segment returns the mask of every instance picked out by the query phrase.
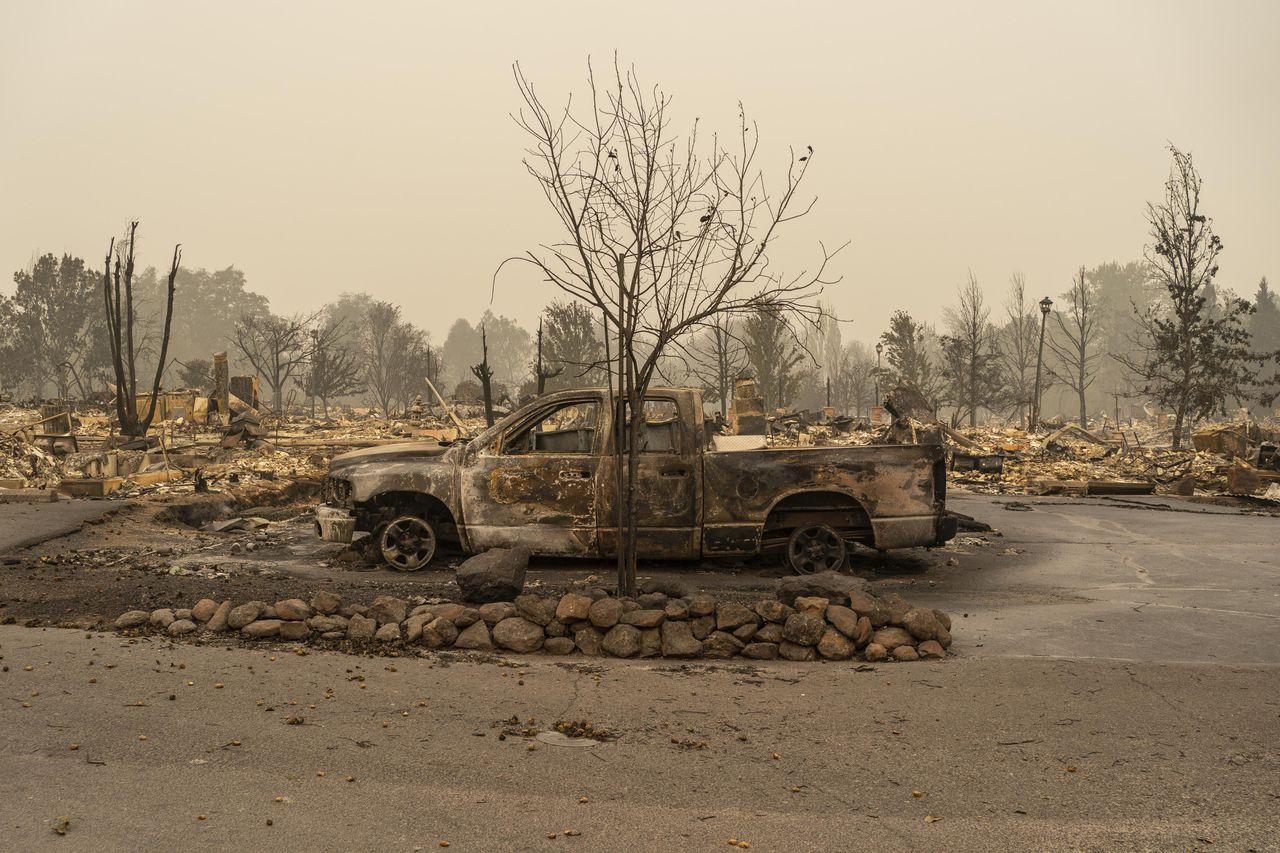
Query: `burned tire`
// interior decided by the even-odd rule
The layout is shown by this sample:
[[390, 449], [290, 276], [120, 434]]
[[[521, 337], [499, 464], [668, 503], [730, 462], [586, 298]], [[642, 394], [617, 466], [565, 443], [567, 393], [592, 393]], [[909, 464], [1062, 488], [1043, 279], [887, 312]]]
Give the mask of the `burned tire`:
[[383, 560], [392, 568], [398, 571], [417, 571], [426, 566], [434, 556], [438, 543], [438, 539], [434, 525], [427, 519], [414, 515], [401, 515], [379, 529], [377, 535], [377, 548]]
[[796, 528], [789, 537], [786, 552], [788, 565], [799, 574], [809, 574], [825, 571], [838, 571], [844, 566], [848, 558], [847, 546], [840, 534], [833, 528], [828, 525], [816, 524]]

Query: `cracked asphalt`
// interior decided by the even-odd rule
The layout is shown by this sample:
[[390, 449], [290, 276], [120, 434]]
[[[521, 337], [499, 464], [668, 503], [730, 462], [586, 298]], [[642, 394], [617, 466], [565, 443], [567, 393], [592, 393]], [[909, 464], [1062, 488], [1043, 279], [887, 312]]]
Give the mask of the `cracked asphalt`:
[[[757, 850], [1280, 850], [1272, 817], [1280, 806], [1280, 553], [1276, 518], [1172, 501], [1031, 500], [1006, 510], [1009, 499], [958, 495], [954, 507], [994, 525], [1002, 535], [965, 534], [949, 548], [867, 560], [877, 585], [956, 614], [954, 659], [882, 665], [633, 662], [537, 657], [363, 657], [277, 646], [195, 645], [69, 629], [0, 626], [0, 848], [149, 851], [182, 845], [213, 849], [373, 849], [596, 850], [725, 849], [731, 837]], [[559, 722], [590, 722], [616, 738], [558, 745], [545, 733]], [[695, 578], [744, 592], [773, 582], [768, 572], [747, 570]], [[290, 595], [313, 587], [322, 573], [289, 570], [269, 579]], [[59, 607], [89, 595], [65, 568]], [[542, 566], [548, 585], [590, 569]], [[75, 537], [41, 545], [51, 554]]]

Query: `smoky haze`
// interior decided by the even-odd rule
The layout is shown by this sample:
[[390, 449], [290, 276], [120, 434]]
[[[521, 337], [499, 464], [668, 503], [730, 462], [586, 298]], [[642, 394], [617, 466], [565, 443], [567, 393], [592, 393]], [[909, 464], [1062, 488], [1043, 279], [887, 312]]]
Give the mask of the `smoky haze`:
[[818, 261], [818, 244], [851, 243], [834, 264], [843, 281], [827, 292], [850, 337], [873, 340], [896, 307], [935, 322], [971, 269], [994, 303], [1002, 297], [1011, 272], [1021, 270], [1033, 295], [1062, 293], [1079, 265], [1138, 259], [1146, 236], [1144, 203], [1159, 197], [1168, 169], [1167, 143], [1192, 151], [1207, 183], [1205, 204], [1226, 244], [1219, 284], [1248, 296], [1262, 275], [1280, 270], [1276, 198], [1280, 196], [1278, 4], [1239, 2], [1212, 8], [1202, 3], [947, 4], [819, 3], [776, 5], [649, 3], [643, 9], [610, 4], [230, 3], [5, 3], [0, 11], [0, 264], [8, 277], [42, 252], [74, 253], [98, 265], [108, 239], [134, 217], [143, 220], [142, 264], [164, 265], [174, 242], [183, 242], [187, 267], [237, 267], [277, 311], [314, 309], [350, 290], [403, 304], [406, 316], [441, 340], [456, 316], [476, 320], [487, 307], [529, 326], [556, 291], [523, 268], [504, 269], [491, 302], [490, 277], [503, 258], [560, 236], [539, 191], [520, 164], [526, 142], [508, 114], [519, 106], [510, 66], [517, 59], [549, 104], [583, 90], [587, 57], [606, 65], [614, 54], [673, 96], [678, 128], [698, 117], [702, 131], [732, 130], [739, 100], [761, 127], [765, 173], [785, 171], [790, 147], [813, 145], [817, 153], [805, 189], [819, 197], [813, 215], [790, 228], [774, 260], [794, 272]]

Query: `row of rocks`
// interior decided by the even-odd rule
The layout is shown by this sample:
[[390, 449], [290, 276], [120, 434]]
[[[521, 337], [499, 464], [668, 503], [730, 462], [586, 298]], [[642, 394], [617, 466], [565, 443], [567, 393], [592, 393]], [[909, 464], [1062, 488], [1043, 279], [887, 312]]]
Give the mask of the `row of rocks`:
[[785, 659], [795, 661], [863, 659], [869, 661], [943, 658], [951, 642], [951, 618], [943, 611], [913, 607], [895, 594], [877, 596], [856, 588], [827, 595], [791, 595], [779, 589], [780, 598], [762, 599], [751, 604], [719, 600], [708, 594], [673, 596], [654, 591], [632, 598], [617, 598], [598, 588], [556, 597], [521, 594], [512, 601], [489, 602], [478, 606], [451, 602], [417, 605], [393, 596], [377, 596], [369, 606], [352, 604], [329, 592], [319, 592], [308, 601], [293, 597], [273, 604], [255, 600], [234, 606], [231, 601], [201, 600], [189, 609], [134, 610], [123, 614], [115, 621], [116, 629], [163, 632], [176, 637], [201, 631], [216, 634], [235, 632], [249, 638], [349, 640], [418, 645], [430, 649], [498, 650], [565, 655], [577, 652], [590, 656], [636, 657]]

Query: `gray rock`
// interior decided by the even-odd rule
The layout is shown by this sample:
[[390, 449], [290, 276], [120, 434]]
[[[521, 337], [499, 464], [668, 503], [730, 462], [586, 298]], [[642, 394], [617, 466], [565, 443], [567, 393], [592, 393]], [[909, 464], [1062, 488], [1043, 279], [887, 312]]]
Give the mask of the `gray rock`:
[[285, 640], [299, 641], [308, 638], [310, 634], [310, 629], [306, 622], [294, 621], [282, 621], [278, 630], [278, 636]]
[[554, 637], [546, 640], [543, 645], [543, 651], [548, 654], [553, 655], [570, 655], [575, 649], [574, 641], [567, 637]]
[[857, 625], [859, 618], [856, 612], [849, 608], [839, 605], [829, 605], [826, 610], [826, 619], [841, 633], [852, 640], [857, 634]]
[[365, 615], [374, 620], [380, 625], [393, 623], [398, 624], [406, 620], [408, 613], [408, 603], [403, 599], [393, 596], [384, 595], [376, 597]]
[[398, 642], [401, 638], [400, 626], [398, 622], [388, 622], [379, 626], [373, 638], [381, 642]]
[[454, 643], [454, 648], [470, 650], [493, 650], [493, 645], [486, 621], [480, 620], [467, 627], [459, 633]]
[[773, 622], [768, 622], [757, 630], [752, 639], [758, 643], [762, 642], [776, 644], [782, 642], [783, 638], [783, 625]]
[[824, 658], [832, 660], [846, 660], [852, 657], [856, 650], [854, 643], [841, 632], [834, 628], [827, 628], [816, 647], [819, 654]]
[[605, 630], [612, 628], [618, 623], [623, 614], [623, 604], [615, 598], [604, 598], [595, 601], [589, 606], [588, 618], [594, 627]]
[[716, 604], [716, 600], [713, 596], [703, 593], [699, 593], [685, 598], [688, 608], [690, 616], [694, 618], [711, 615], [715, 612]]
[[731, 634], [723, 631], [714, 631], [702, 643], [704, 658], [723, 659], [732, 657], [744, 648], [745, 644], [740, 641]]
[[887, 649], [878, 643], [872, 642], [867, 645], [863, 651], [864, 659], [869, 662], [881, 662], [887, 659], [888, 653]]
[[344, 632], [347, 629], [349, 620], [343, 617], [336, 615], [317, 615], [306, 621], [307, 625], [312, 629], [322, 633], [334, 631], [340, 631]]
[[920, 658], [925, 659], [940, 659], [945, 658], [946, 652], [939, 642], [935, 640], [928, 640], [920, 643], [916, 650]]
[[764, 599], [756, 602], [753, 608], [757, 615], [766, 621], [780, 624], [785, 622], [787, 617], [795, 611], [792, 607], [775, 599]]
[[151, 627], [159, 629], [165, 629], [177, 618], [171, 608], [160, 608], [151, 612], [149, 618], [149, 623]]
[[618, 599], [622, 605], [624, 613], [631, 612], [637, 610], [642, 609], [638, 601], [633, 598], [627, 597], [622, 597]]
[[304, 621], [312, 617], [315, 613], [314, 609], [302, 599], [293, 598], [275, 602], [276, 617], [284, 621]]
[[729, 602], [718, 605], [715, 612], [717, 630], [724, 631], [729, 631], [746, 624], [757, 624], [759, 620], [758, 616], [749, 608], [739, 603]]
[[449, 646], [455, 643], [460, 633], [455, 624], [450, 620], [443, 617], [436, 617], [423, 628], [423, 633], [430, 631], [440, 638], [444, 646]]
[[642, 609], [663, 609], [668, 600], [668, 596], [660, 592], [655, 592], [639, 595], [636, 600]]
[[167, 627], [167, 631], [170, 636], [178, 636], [188, 634], [194, 632], [197, 628], [196, 624], [191, 620], [182, 619], [171, 622]]
[[319, 614], [328, 615], [336, 613], [342, 606], [343, 600], [340, 595], [327, 591], [319, 591], [313, 595], [310, 603], [313, 609]]
[[899, 627], [885, 627], [874, 631], [871, 641], [890, 651], [904, 645], [915, 646], [915, 638], [906, 630]]
[[192, 608], [192, 619], [202, 624], [208, 622], [216, 611], [218, 606], [217, 602], [211, 599], [205, 598], [197, 602]]
[[516, 607], [510, 602], [503, 601], [483, 604], [478, 609], [480, 618], [490, 627], [506, 619], [516, 615]]
[[480, 620], [479, 610], [477, 608], [467, 607], [459, 614], [454, 617], [449, 617], [459, 629], [466, 628]]
[[518, 596], [515, 600], [515, 605], [519, 614], [528, 620], [540, 626], [547, 626], [555, 617], [558, 604], [557, 600], [543, 596], [526, 594]]
[[669, 620], [662, 623], [661, 630], [661, 649], [663, 656], [675, 658], [691, 658], [700, 656], [702, 651], [702, 643], [693, 636], [691, 625], [688, 621], [673, 621]]
[[865, 591], [867, 587], [866, 581], [852, 576], [829, 571], [807, 575], [787, 577], [780, 581], [776, 593], [777, 600], [792, 606], [798, 596], [812, 596], [828, 598], [831, 603], [846, 604], [852, 591]]
[[455, 579], [464, 601], [476, 603], [484, 603], [513, 600], [523, 592], [528, 564], [531, 553], [527, 548], [519, 547], [511, 549], [495, 548], [467, 559], [457, 569]]
[[736, 628], [730, 632], [737, 639], [745, 643], [751, 642], [759, 630], [760, 626], [755, 623], [747, 623]]
[[665, 618], [663, 610], [659, 609], [641, 609], [624, 613], [621, 619], [621, 623], [642, 628], [656, 628]]
[[674, 620], [679, 621], [689, 619], [688, 604], [680, 599], [670, 599], [664, 606], [663, 610], [666, 620]]
[[257, 619], [263, 612], [265, 605], [261, 602], [253, 601], [232, 608], [227, 618], [227, 627], [233, 630], [241, 629]]
[[759, 660], [775, 660], [779, 655], [779, 647], [777, 643], [767, 642], [756, 642], [745, 645], [740, 654], [747, 658]]
[[641, 643], [639, 656], [643, 658], [659, 657], [662, 653], [662, 648], [661, 633], [659, 628], [641, 629]]
[[634, 657], [639, 653], [641, 646], [641, 630], [633, 625], [619, 624], [610, 629], [604, 638], [602, 645], [603, 650], [614, 657], [627, 658]]
[[588, 619], [588, 613], [593, 601], [590, 596], [578, 593], [570, 592], [561, 597], [555, 611], [555, 618], [564, 623]]
[[887, 592], [879, 596], [882, 603], [890, 611], [889, 624], [901, 627], [906, 614], [912, 609], [910, 604], [897, 593]]
[[250, 623], [244, 626], [240, 629], [242, 634], [249, 637], [256, 638], [264, 638], [276, 636], [281, 625], [281, 621], [277, 619], [261, 619]]
[[438, 617], [434, 617], [429, 611], [412, 614], [404, 621], [405, 637], [406, 643], [415, 643], [422, 640], [423, 630], [427, 623]]
[[906, 612], [902, 621], [903, 627], [914, 637], [918, 640], [937, 640], [940, 631], [944, 630], [931, 609], [921, 608], [912, 608]]
[[807, 662], [816, 660], [817, 653], [814, 647], [806, 645], [801, 645], [785, 641], [779, 644], [779, 656], [787, 660], [798, 662]]
[[715, 619], [714, 615], [704, 615], [690, 620], [691, 627], [691, 631], [694, 637], [701, 641], [706, 639], [715, 629]]
[[544, 641], [544, 633], [541, 625], [524, 618], [518, 616], [506, 619], [496, 625], [492, 632], [492, 639], [500, 647], [516, 652], [531, 652], [541, 648]]
[[566, 624], [558, 619], [554, 619], [543, 628], [546, 636], [552, 638], [567, 637], [570, 633]]
[[808, 646], [815, 646], [821, 638], [827, 627], [822, 617], [812, 613], [795, 613], [788, 617], [783, 629], [784, 640], [794, 644]]
[[576, 631], [574, 635], [575, 646], [582, 651], [584, 655], [598, 657], [603, 655], [603, 633], [598, 629], [588, 626], [584, 626]]
[[868, 617], [864, 616], [859, 616], [857, 623], [855, 636], [853, 638], [857, 647], [861, 648], [867, 645], [872, 635], [873, 631], [872, 625]]
[[206, 629], [212, 632], [222, 632], [227, 630], [229, 617], [232, 608], [230, 600], [225, 600], [218, 605], [215, 611], [206, 624]]
[[888, 607], [877, 597], [867, 592], [856, 592], [851, 594], [849, 606], [861, 616], [867, 616], [873, 627], [878, 628], [888, 624], [890, 620], [890, 612]]
[[373, 638], [377, 627], [377, 621], [369, 618], [357, 613], [351, 616], [347, 628], [347, 638], [355, 640], [368, 640]]
[[278, 617], [274, 605], [267, 604], [263, 603], [258, 619], [277, 619]]
[[367, 606], [356, 604], [345, 604], [338, 609], [337, 613], [348, 619], [355, 615], [366, 615], [368, 610]]

